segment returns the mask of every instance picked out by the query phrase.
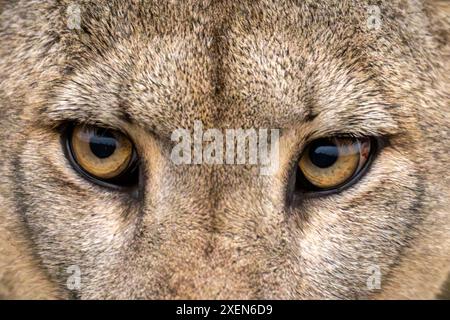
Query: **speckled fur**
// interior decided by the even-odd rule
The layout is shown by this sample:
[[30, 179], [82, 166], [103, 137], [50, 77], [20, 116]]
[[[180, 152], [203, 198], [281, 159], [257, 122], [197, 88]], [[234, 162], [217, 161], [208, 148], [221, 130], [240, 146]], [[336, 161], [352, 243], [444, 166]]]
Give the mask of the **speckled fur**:
[[[66, 10], [71, 0], [13, 1], [1, 0], [0, 11], [0, 296], [4, 298], [303, 298], [434, 298], [440, 291], [450, 268], [450, 240], [449, 47], [449, 5], [447, 1], [280, 1], [78, 1], [82, 9], [80, 31], [67, 28]], [[302, 149], [311, 139], [338, 134], [388, 137], [390, 141], [358, 183], [340, 193], [319, 198], [304, 199], [291, 206], [286, 200], [286, 188], [293, 165]], [[143, 176], [139, 199], [89, 183], [72, 170], [62, 151], [58, 127], [68, 121], [97, 124], [123, 130], [134, 140], [142, 161]], [[170, 162], [170, 133], [177, 128], [191, 128], [195, 120], [201, 120], [206, 128], [281, 128], [280, 167], [274, 176], [260, 176], [247, 166], [176, 166]], [[82, 268], [81, 290], [67, 291], [67, 268], [73, 264]], [[382, 15], [381, 30], [367, 29], [367, 5], [379, 4]], [[382, 275], [381, 290], [370, 290], [366, 284], [371, 266], [380, 266]]]

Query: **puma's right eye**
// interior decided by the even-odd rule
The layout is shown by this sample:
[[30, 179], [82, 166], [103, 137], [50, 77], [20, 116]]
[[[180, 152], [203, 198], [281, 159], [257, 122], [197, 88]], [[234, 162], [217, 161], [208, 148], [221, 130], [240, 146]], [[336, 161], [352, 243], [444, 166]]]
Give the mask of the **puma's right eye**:
[[109, 185], [122, 186], [131, 186], [137, 182], [137, 156], [132, 142], [123, 134], [117, 131], [93, 126], [77, 125], [70, 130], [66, 138], [66, 146], [70, 161], [76, 170], [91, 180], [97, 183], [105, 183]]
[[374, 146], [370, 138], [332, 138], [328, 139], [319, 139], [314, 141], [309, 145], [306, 148], [298, 163], [297, 188], [305, 192], [327, 191], [334, 190], [346, 185], [365, 168], [370, 156], [373, 154]]

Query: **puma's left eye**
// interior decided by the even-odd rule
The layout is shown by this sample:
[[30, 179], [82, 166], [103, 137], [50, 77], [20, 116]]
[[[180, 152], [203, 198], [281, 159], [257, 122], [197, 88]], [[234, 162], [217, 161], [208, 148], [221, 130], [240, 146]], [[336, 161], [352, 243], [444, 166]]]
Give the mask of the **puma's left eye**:
[[335, 190], [349, 183], [366, 165], [371, 154], [372, 145], [371, 139], [367, 138], [358, 139], [356, 138], [331, 138], [329, 139], [319, 139], [314, 141], [306, 147], [298, 163], [298, 170], [297, 175], [296, 188], [302, 191], [314, 191]]
[[66, 137], [66, 143], [67, 153], [74, 168], [85, 177], [98, 184], [122, 187], [136, 185], [137, 173], [137, 157], [132, 142], [123, 134], [117, 131], [93, 126], [82, 125], [78, 125], [71, 128]]

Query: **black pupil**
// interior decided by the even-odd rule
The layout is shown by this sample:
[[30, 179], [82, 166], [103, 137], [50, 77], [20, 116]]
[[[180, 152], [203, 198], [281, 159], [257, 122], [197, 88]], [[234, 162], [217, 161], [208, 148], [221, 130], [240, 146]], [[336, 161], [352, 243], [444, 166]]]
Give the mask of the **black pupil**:
[[337, 160], [339, 155], [337, 146], [332, 142], [328, 140], [319, 140], [315, 142], [311, 146], [309, 150], [309, 156], [312, 163], [316, 166], [320, 168], [327, 168], [333, 165]]
[[90, 138], [89, 144], [92, 152], [97, 157], [102, 159], [110, 157], [115, 151], [117, 146], [117, 142], [115, 138], [111, 132], [103, 130], [99, 130], [94, 134]]

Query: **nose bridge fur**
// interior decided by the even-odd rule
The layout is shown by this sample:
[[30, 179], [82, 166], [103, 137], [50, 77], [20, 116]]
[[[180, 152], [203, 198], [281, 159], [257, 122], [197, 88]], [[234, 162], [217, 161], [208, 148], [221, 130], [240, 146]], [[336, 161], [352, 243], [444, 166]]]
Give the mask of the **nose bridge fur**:
[[[244, 166], [214, 166], [203, 164], [202, 165], [172, 168], [165, 180], [166, 186], [172, 191], [164, 196], [164, 201], [154, 200], [148, 203], [144, 212], [143, 225], [140, 233], [142, 237], [138, 245], [143, 252], [152, 252], [144, 255], [145, 263], [157, 274], [161, 273], [166, 280], [167, 290], [179, 298], [206, 298], [223, 297], [255, 298], [257, 293], [261, 294], [264, 286], [260, 281], [266, 265], [273, 262], [272, 258], [268, 259], [267, 250], [273, 251], [273, 257], [283, 257], [284, 241], [282, 221], [285, 217], [276, 199], [269, 197], [277, 192], [270, 190], [269, 184], [262, 183], [260, 179], [265, 179]], [[260, 190], [256, 192], [256, 185], [260, 185]], [[272, 284], [278, 281], [275, 276]]]

